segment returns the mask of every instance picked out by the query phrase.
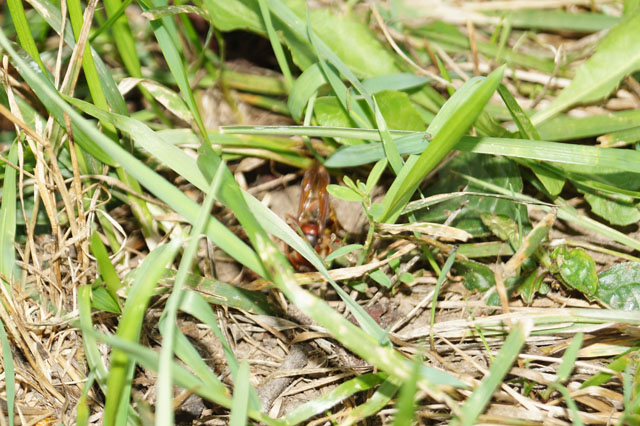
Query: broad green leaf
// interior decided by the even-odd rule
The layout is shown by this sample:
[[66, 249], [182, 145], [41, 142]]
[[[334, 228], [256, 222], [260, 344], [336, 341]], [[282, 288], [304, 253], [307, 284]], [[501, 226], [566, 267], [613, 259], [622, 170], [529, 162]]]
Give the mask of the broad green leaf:
[[483, 264], [469, 260], [458, 260], [455, 264], [456, 271], [464, 277], [463, 285], [469, 290], [477, 290], [481, 292], [485, 292], [496, 285], [494, 272], [487, 266]]
[[585, 193], [584, 197], [591, 207], [592, 212], [608, 221], [610, 223], [614, 225], [626, 226], [640, 221], [640, 211], [635, 204], [626, 202], [598, 194], [594, 193]]
[[382, 45], [367, 26], [359, 21], [356, 14], [345, 16], [340, 15], [327, 9], [320, 9], [311, 12], [311, 23], [315, 32], [340, 59], [358, 76], [364, 78], [396, 73], [400, 70], [395, 65], [394, 57]]
[[344, 256], [352, 252], [363, 249], [365, 247], [361, 244], [349, 244], [338, 249], [326, 256], [325, 261], [328, 264], [334, 260]]
[[[357, 125], [340, 103], [336, 97], [331, 96], [317, 98], [314, 104], [314, 110], [315, 116], [319, 124], [323, 126], [338, 127], [357, 127]], [[348, 145], [360, 144], [363, 142], [356, 139], [340, 138], [336, 138], [337, 141], [343, 144]]]
[[91, 295], [91, 305], [93, 308], [117, 314], [121, 314], [121, 309], [118, 304], [117, 300], [113, 295], [108, 292], [106, 288], [99, 284], [92, 286]]
[[601, 40], [595, 53], [583, 64], [577, 70], [571, 84], [560, 93], [545, 110], [538, 113], [531, 119], [534, 124], [539, 124], [569, 107], [581, 103], [585, 103], [603, 99], [618, 85], [622, 78], [640, 69], [640, 39], [637, 35], [638, 28], [640, 28], [640, 14], [629, 15], [612, 28], [608, 34]]
[[[389, 129], [394, 130], [402, 130], [425, 131], [425, 124], [421, 117], [405, 93], [387, 90], [376, 94], [374, 97], [380, 109], [382, 115]], [[343, 108], [336, 98], [332, 97], [321, 97], [315, 100], [314, 111], [319, 124], [328, 127], [357, 127], [355, 123], [348, 112]], [[348, 145], [359, 144], [360, 140], [341, 138], [337, 141]], [[359, 102], [364, 108], [364, 101]]]
[[126, 78], [120, 81], [119, 86], [120, 90], [126, 93], [135, 85], [139, 85], [148, 91], [151, 96], [173, 114], [180, 119], [190, 125], [193, 123], [193, 115], [182, 98], [177, 93], [165, 86], [155, 81], [141, 78]]
[[545, 288], [543, 289], [543, 284], [542, 282], [546, 274], [541, 274], [540, 271], [536, 269], [536, 270], [529, 274], [521, 284], [517, 287], [517, 293], [527, 305], [531, 304], [536, 293], [539, 291], [544, 295], [548, 291], [548, 287], [544, 283]]
[[415, 281], [415, 276], [412, 274], [408, 272], [402, 272], [398, 277], [398, 278], [401, 282], [409, 284]]
[[331, 195], [335, 197], [346, 201], [357, 202], [362, 202], [362, 196], [352, 189], [347, 187], [333, 184], [327, 185], [327, 190]]
[[378, 220], [382, 222], [389, 221], [394, 223], [400, 213], [408, 202], [422, 180], [444, 157], [447, 153], [453, 149], [481, 112], [501, 81], [504, 68], [499, 68], [486, 78], [475, 78], [468, 81], [445, 103], [429, 126], [428, 131], [433, 135], [433, 139], [426, 149], [420, 156], [415, 164], [405, 167], [410, 167], [408, 173], [397, 177], [391, 187], [396, 187], [393, 197], [385, 196], [383, 203], [383, 213]]
[[519, 246], [519, 235], [517, 223], [512, 219], [506, 216], [487, 213], [482, 213], [480, 216], [482, 223], [495, 235], [503, 241], [509, 242], [515, 251]]
[[595, 262], [583, 249], [579, 248], [568, 250], [564, 247], [558, 247], [552, 252], [551, 256], [558, 268], [558, 271], [564, 284], [581, 292], [590, 298], [596, 294], [598, 283], [598, 279]]
[[402, 91], [423, 86], [429, 83], [431, 80], [430, 78], [406, 73], [395, 73], [397, 74], [382, 75], [370, 78], [363, 81], [362, 83], [369, 93], [374, 94], [385, 90], [398, 91]]
[[327, 83], [317, 62], [307, 68], [295, 81], [292, 86], [287, 103], [291, 115], [295, 121], [300, 122], [302, 119], [302, 114], [309, 100], [318, 89]]
[[[310, 10], [310, 19], [313, 30], [328, 48], [333, 52], [357, 75], [364, 78], [395, 73], [399, 71], [390, 52], [386, 50], [367, 26], [360, 21], [354, 13], [346, 16], [325, 9]], [[305, 8], [304, 1], [285, 1], [276, 5], [272, 2], [268, 2], [274, 21], [274, 28], [282, 33], [283, 41], [291, 51], [294, 62], [304, 71], [317, 61], [305, 39], [303, 24]], [[241, 1], [237, 0], [205, 0], [204, 5], [213, 18], [214, 25], [222, 31], [229, 31], [243, 29], [266, 34], [258, 5], [256, 0]], [[274, 5], [292, 8], [286, 13], [282, 13], [283, 9]], [[324, 55], [323, 48], [320, 53]]]
[[640, 262], [625, 262], [616, 265], [602, 272], [598, 276], [598, 283], [595, 297], [611, 309], [618, 309], [628, 311], [640, 311]]
[[386, 90], [376, 93], [374, 97], [377, 103], [389, 129], [398, 130], [423, 131], [426, 129], [425, 123], [411, 102], [408, 95], [402, 92], [391, 90]]
[[[469, 153], [462, 153], [438, 172], [438, 180], [429, 189], [426, 195], [445, 194], [462, 190], [473, 192], [483, 192], [484, 188], [468, 182], [460, 174], [470, 175], [503, 188], [520, 193], [523, 189], [523, 184], [518, 167], [510, 160], [500, 157], [480, 155]], [[460, 197], [453, 198], [416, 213], [416, 217], [421, 221], [444, 223], [454, 211], [458, 213], [450, 225], [468, 232], [475, 236], [488, 235], [490, 228], [483, 223], [482, 214], [500, 215], [510, 219], [516, 224], [520, 220], [524, 225], [528, 224], [528, 219], [526, 207], [511, 200], [492, 197], [465, 195]]]
[[246, 1], [234, 0], [230, 1], [220, 0], [204, 0], [203, 5], [213, 20], [214, 25], [221, 31], [231, 31], [241, 29], [256, 32], [266, 33], [263, 25], [259, 8], [257, 1]]
[[386, 288], [390, 288], [392, 284], [390, 279], [389, 278], [382, 270], [378, 269], [376, 269], [376, 270], [370, 273], [369, 275], [371, 279], [372, 279], [379, 284]]

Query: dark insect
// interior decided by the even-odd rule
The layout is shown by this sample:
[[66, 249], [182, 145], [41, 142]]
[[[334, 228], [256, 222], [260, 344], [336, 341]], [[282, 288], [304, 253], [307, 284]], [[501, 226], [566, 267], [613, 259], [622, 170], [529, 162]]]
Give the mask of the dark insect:
[[[323, 257], [331, 252], [331, 229], [326, 225], [331, 225], [335, 222], [330, 214], [329, 195], [326, 188], [330, 182], [329, 172], [320, 164], [314, 163], [304, 174], [301, 185], [301, 192], [297, 215], [294, 219], [295, 224], [306, 238], [310, 245]], [[288, 258], [297, 270], [308, 270], [312, 268], [309, 262], [296, 251], [290, 251]]]

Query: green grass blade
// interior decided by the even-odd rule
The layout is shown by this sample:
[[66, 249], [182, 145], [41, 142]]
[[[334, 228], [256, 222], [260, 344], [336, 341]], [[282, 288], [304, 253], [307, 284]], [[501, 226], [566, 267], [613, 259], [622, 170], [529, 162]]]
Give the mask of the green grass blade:
[[133, 36], [129, 25], [127, 16], [124, 13], [124, 9], [130, 1], [124, 2], [117, 0], [104, 0], [104, 6], [108, 20], [103, 27], [98, 30], [101, 31], [111, 26], [111, 31], [116, 47], [125, 66], [130, 75], [134, 77], [142, 77], [141, 67]]
[[89, 393], [94, 384], [95, 377], [95, 373], [91, 370], [88, 375], [87, 380], [85, 384], [82, 389], [82, 393], [76, 405], [76, 426], [88, 426], [89, 422], [90, 411], [89, 404]]
[[[640, 153], [633, 150], [608, 149], [586, 145], [506, 138], [463, 136], [454, 148], [461, 151], [552, 162], [581, 165], [594, 170], [613, 170], [640, 173]], [[324, 127], [281, 126], [265, 127], [229, 126], [221, 128], [223, 132], [229, 134], [277, 135], [296, 135], [318, 137], [337, 137], [380, 140], [380, 136], [376, 130]], [[326, 167], [337, 168], [352, 167], [377, 161], [385, 157], [382, 145], [376, 142], [344, 147], [340, 149], [329, 158], [325, 164]], [[392, 136], [400, 139], [396, 142], [400, 154], [418, 154], [424, 151], [429, 144], [422, 132], [392, 131]]]
[[[523, 139], [539, 140], [541, 139], [538, 132], [531, 122], [527, 114], [522, 109], [516, 100], [504, 85], [501, 84], [498, 88], [499, 93], [510, 113], [519, 130]], [[526, 161], [522, 163], [529, 167], [551, 195], [555, 196], [559, 194], [564, 186], [565, 180], [561, 178], [532, 162]]]
[[[92, 329], [83, 329], [83, 333], [92, 335], [93, 339], [98, 339], [106, 343], [112, 347], [129, 354], [132, 360], [139, 364], [143, 367], [157, 372], [159, 364], [159, 354], [151, 349], [143, 346], [137, 343], [128, 341], [116, 335], [110, 335], [97, 332]], [[205, 386], [202, 381], [176, 362], [172, 362], [171, 367], [174, 381], [179, 386], [186, 389], [191, 389], [196, 394], [225, 408], [231, 408], [231, 398], [226, 394], [219, 394], [215, 390]], [[281, 422], [255, 410], [249, 408], [248, 413], [250, 418], [270, 426], [282, 426]]]
[[109, 258], [106, 248], [102, 242], [97, 231], [94, 231], [91, 237], [90, 246], [92, 254], [95, 256], [98, 264], [98, 270], [103, 279], [109, 294], [113, 297], [114, 301], [118, 301], [119, 299], [117, 292], [122, 286], [122, 282], [120, 280], [114, 267]]
[[[88, 103], [76, 99], [66, 98], [71, 102], [86, 112], [100, 119], [111, 122], [124, 132], [129, 133], [131, 137], [165, 164], [202, 190], [207, 191], [207, 180], [191, 158], [175, 146], [167, 143], [159, 138], [154, 132], [141, 122], [129, 117], [117, 115], [100, 110]], [[116, 156], [130, 174], [140, 181], [152, 192], [193, 223], [196, 219], [199, 207], [179, 190], [149, 169], [122, 149], [114, 146], [110, 148], [118, 152]], [[264, 276], [264, 270], [256, 255], [243, 241], [212, 217], [210, 217], [206, 235], [225, 251], [240, 262], [257, 273]], [[240, 221], [250, 220], [248, 209], [239, 204], [242, 200], [235, 196], [235, 192], [239, 189], [226, 169], [225, 182], [234, 182], [229, 185], [223, 185], [220, 197], [221, 201], [229, 206], [237, 215]], [[207, 163], [208, 167], [216, 169], [220, 160], [215, 153]]]
[[[560, 31], [575, 31], [591, 33], [608, 29], [615, 25], [621, 19], [617, 17], [598, 13], [580, 13], [578, 14], [561, 10], [534, 10], [520, 10], [509, 12], [506, 17], [510, 22], [512, 27], [520, 27], [530, 29], [542, 29]], [[495, 16], [498, 14], [490, 14]]]
[[[221, 305], [246, 311], [253, 314], [275, 316], [277, 312], [265, 294], [241, 288], [237, 286], [210, 278], [195, 274], [189, 274], [187, 284], [201, 295], [206, 301], [205, 305], [212, 304]], [[172, 269], [168, 269], [163, 280], [163, 285], [171, 287], [173, 284], [176, 271]], [[185, 300], [189, 299], [189, 295], [185, 295], [181, 309], [185, 309]], [[196, 313], [190, 313], [195, 317], [200, 318]]]
[[219, 167], [209, 187], [191, 232], [191, 237], [186, 249], [183, 254], [171, 294], [168, 300], [163, 314], [166, 318], [161, 352], [160, 356], [159, 373], [157, 385], [156, 426], [173, 426], [174, 422], [172, 406], [173, 394], [173, 387], [170, 367], [174, 352], [175, 342], [175, 337], [178, 331], [176, 320], [182, 294], [186, 279], [196, 256], [202, 231], [204, 230], [215, 200], [221, 181], [222, 172], [225, 166], [223, 162]]
[[326, 84], [326, 80], [318, 63], [314, 63], [303, 72], [292, 84], [287, 103], [291, 115], [296, 122], [302, 121], [302, 114], [309, 100], [319, 88]]
[[2, 349], [4, 383], [6, 394], [7, 411], [9, 419], [9, 426], [13, 426], [15, 421], [15, 371], [12, 352], [11, 354], [11, 346], [6, 333], [4, 324], [0, 318], [0, 342]]
[[[136, 278], [129, 292], [118, 327], [117, 335], [126, 341], [135, 342], [139, 339], [139, 335], [147, 307], [158, 281], [162, 276], [165, 267], [172, 262], [181, 244], [181, 240], [175, 240], [169, 244], [158, 247], [147, 256], [136, 272]], [[103, 423], [107, 426], [115, 426], [120, 407], [128, 401], [130, 386], [128, 375], [133, 373], [132, 365], [128, 353], [114, 348], [111, 353], [111, 361], [109, 375], [107, 381], [107, 389]]]
[[[2, 185], [2, 198], [0, 206], [0, 271], [10, 282], [1, 281], [9, 290], [16, 276], [15, 253], [16, 225], [17, 206], [16, 201], [17, 185], [17, 171], [7, 163], [4, 169], [4, 177]], [[8, 160], [13, 164], [18, 164], [18, 142], [14, 142], [11, 146], [8, 157]]]
[[516, 359], [528, 336], [532, 327], [532, 322], [517, 324], [509, 334], [495, 360], [491, 366], [488, 373], [466, 401], [462, 407], [462, 413], [459, 419], [462, 426], [471, 426], [476, 423], [478, 416], [482, 413], [489, 402], [494, 392], [498, 387]]
[[434, 347], [433, 326], [434, 328], [437, 302], [438, 297], [441, 286], [445, 280], [456, 258], [456, 254], [457, 250], [455, 249], [450, 253], [448, 258], [439, 274], [434, 291], [432, 300], [433, 300], [432, 304], [430, 320], [431, 327], [430, 334], [430, 342], [432, 347]]
[[417, 380], [419, 376], [419, 370], [422, 363], [422, 357], [417, 355], [412, 362], [413, 364], [413, 373], [409, 380], [405, 381], [400, 389], [396, 404], [397, 411], [393, 423], [394, 426], [403, 426], [412, 424], [416, 413], [415, 397], [418, 389], [417, 384]]
[[[18, 53], [10, 44], [3, 32], [1, 32], [0, 42], [7, 51], [11, 54], [17, 69], [20, 74], [31, 88], [35, 88], [35, 91], [47, 110], [55, 119], [59, 125], [64, 126], [65, 124], [64, 113], [56, 102], [54, 97], [58, 97], [57, 91], [43, 73], [38, 70], [37, 71], [30, 65], [35, 65], [30, 57], [28, 58]], [[81, 148], [101, 162], [105, 164], [113, 166], [116, 164], [98, 145], [93, 138], [89, 138], [85, 130], [73, 125], [73, 133], [76, 141]], [[90, 127], [95, 131], [94, 125]], [[38, 90], [45, 87], [45, 90]]]
[[271, 13], [265, 0], [258, 0], [258, 3], [263, 20], [263, 23], [279, 66], [284, 76], [286, 86], [289, 91], [293, 83], [293, 79], [288, 62], [281, 45], [280, 40], [271, 20]]
[[[180, 310], [192, 316], [205, 325], [209, 326], [213, 334], [221, 344], [227, 363], [227, 365], [234, 379], [238, 373], [239, 364], [229, 343], [219, 327], [218, 321], [216, 316], [208, 303], [202, 295], [194, 291], [185, 292], [180, 305]], [[254, 389], [252, 391], [251, 408], [259, 409], [259, 401]], [[219, 380], [215, 380], [219, 383]]]
[[479, 78], [470, 80], [462, 87], [447, 101], [429, 127], [427, 131], [433, 135], [433, 139], [414, 165], [403, 179], [397, 178], [391, 186], [399, 188], [392, 198], [386, 195], [383, 202], [383, 210], [378, 220], [382, 222], [394, 222], [413, 194], [422, 180], [458, 142], [478, 116], [496, 89], [502, 78], [504, 68], [499, 68], [486, 78]]
[[38, 65], [43, 72], [47, 72], [47, 69], [43, 63], [31, 32], [25, 13], [22, 0], [8, 0], [7, 3], [16, 32], [18, 36], [18, 39], [21, 45], [25, 50]]
[[378, 389], [366, 402], [355, 408], [344, 419], [341, 423], [341, 425], [352, 425], [365, 418], [375, 414], [387, 405], [398, 391], [401, 387], [391, 378], [389, 378], [383, 382]]
[[[177, 31], [171, 17], [166, 17], [159, 20], [155, 20], [150, 23], [168, 66], [184, 99], [192, 114], [202, 137], [209, 144], [208, 135], [203, 122], [192, 91], [189, 83], [189, 79], [183, 62], [180, 53]], [[154, 3], [153, 0], [139, 0], [139, 3], [144, 11], [157, 7], [167, 5], [166, 1], [159, 0]]]
[[[106, 382], [108, 375], [107, 369], [103, 363], [102, 358], [95, 339], [93, 335], [83, 333], [83, 344], [86, 358], [89, 369], [95, 373], [97, 380], [103, 391], [106, 389]], [[84, 330], [88, 329], [92, 329], [91, 306], [91, 286], [86, 285], [78, 287], [78, 306], [80, 327]]]
[[330, 392], [297, 407], [283, 418], [284, 422], [289, 425], [294, 425], [299, 424], [311, 418], [328, 410], [356, 393], [371, 389], [384, 381], [384, 374], [379, 373], [375, 374], [369, 373], [356, 377], [341, 384]]
[[573, 369], [575, 363], [578, 356], [578, 353], [582, 345], [583, 339], [583, 333], [577, 333], [572, 340], [570, 344], [565, 351], [563, 356], [562, 361], [556, 372], [557, 380], [559, 383], [563, 383], [568, 380]]
[[545, 110], [538, 113], [532, 117], [532, 122], [537, 125], [575, 104], [590, 102], [605, 98], [619, 83], [622, 78], [640, 69], [640, 40], [637, 36], [637, 32], [640, 27], [640, 14], [635, 13], [625, 18], [612, 28], [610, 32], [600, 42], [595, 53], [582, 65], [577, 70], [575, 76], [571, 82]]
[[404, 163], [398, 151], [396, 144], [391, 135], [384, 119], [381, 113], [376, 100], [373, 98], [375, 118], [385, 152], [385, 155], [392, 169], [396, 175], [400, 172]]
[[243, 360], [240, 365], [239, 371], [235, 381], [234, 382], [234, 388], [229, 425], [232, 426], [243, 426], [247, 424], [249, 395], [250, 384], [249, 381], [249, 365], [247, 360]]

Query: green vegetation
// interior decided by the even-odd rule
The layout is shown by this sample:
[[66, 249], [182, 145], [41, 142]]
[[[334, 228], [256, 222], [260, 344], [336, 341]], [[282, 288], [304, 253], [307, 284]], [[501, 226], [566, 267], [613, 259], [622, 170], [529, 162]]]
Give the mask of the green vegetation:
[[1, 16], [0, 158], [3, 164], [0, 216], [0, 336], [2, 367], [0, 424], [156, 425], [226, 423], [236, 425], [355, 424], [377, 416], [382, 424], [640, 424], [640, 371], [638, 367], [640, 312], [640, 68], [640, 1], [564, 2], [538, 9], [533, 2], [439, 2], [437, 7], [402, 0], [385, 3], [348, 1], [319, 6], [298, 0], [95, 1], [8, 0]]

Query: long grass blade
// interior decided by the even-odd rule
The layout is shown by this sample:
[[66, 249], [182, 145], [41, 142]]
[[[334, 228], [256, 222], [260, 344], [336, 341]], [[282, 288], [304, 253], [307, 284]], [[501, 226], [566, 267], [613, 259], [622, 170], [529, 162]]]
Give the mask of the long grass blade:
[[478, 417], [484, 410], [491, 398], [494, 392], [500, 384], [516, 359], [530, 332], [533, 324], [530, 320], [515, 326], [513, 330], [509, 334], [495, 360], [491, 366], [488, 373], [483, 379], [480, 384], [466, 401], [462, 407], [462, 414], [459, 420], [461, 425], [466, 426], [470, 426], [476, 423]]
[[191, 238], [182, 257], [175, 280], [172, 292], [168, 300], [164, 313], [166, 318], [164, 330], [164, 337], [160, 357], [159, 374], [157, 386], [157, 393], [156, 426], [173, 426], [174, 422], [172, 406], [173, 393], [172, 378], [170, 373], [170, 366], [174, 353], [175, 337], [178, 331], [176, 321], [183, 290], [188, 273], [196, 256], [201, 234], [205, 227], [215, 200], [221, 181], [222, 172], [225, 166], [223, 162], [216, 172], [191, 232]]
[[485, 79], [470, 80], [462, 87], [447, 101], [427, 130], [433, 135], [433, 139], [425, 151], [421, 155], [405, 176], [396, 178], [389, 191], [393, 196], [386, 195], [383, 202], [383, 210], [377, 220], [384, 222], [394, 222], [413, 194], [422, 180], [458, 142], [478, 116], [496, 89], [502, 78], [504, 68], [499, 68]]

